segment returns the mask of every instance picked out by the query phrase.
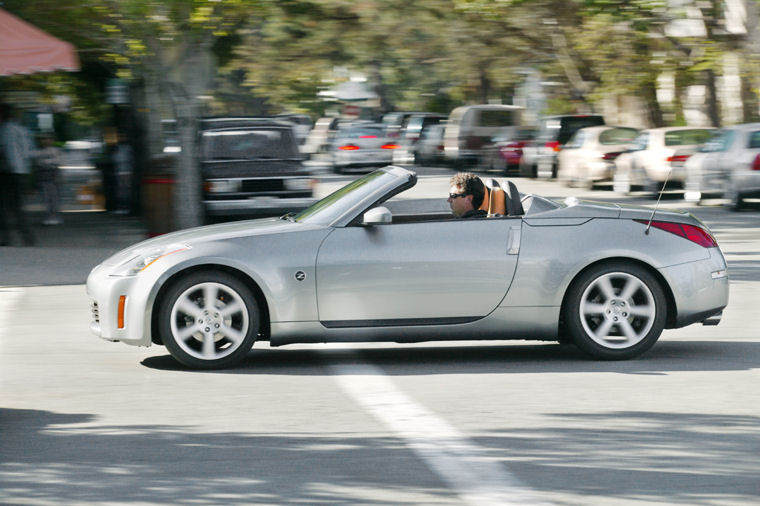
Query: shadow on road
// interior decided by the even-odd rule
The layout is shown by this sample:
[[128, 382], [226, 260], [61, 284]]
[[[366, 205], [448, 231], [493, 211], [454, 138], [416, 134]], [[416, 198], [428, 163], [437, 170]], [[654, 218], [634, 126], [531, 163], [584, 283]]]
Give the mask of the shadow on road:
[[[426, 504], [455, 504], [456, 497], [399, 438], [358, 432], [321, 434], [231, 431], [209, 432], [187, 425], [94, 425], [92, 414], [64, 414], [47, 411], [0, 408], [0, 425], [3, 435], [0, 451], [0, 504], [102, 504], [129, 503], [152, 504], [390, 504], [396, 499], [414, 498]], [[581, 504], [584, 497], [662, 504], [750, 504], [758, 498], [760, 478], [755, 458], [760, 448], [760, 417], [673, 412], [617, 411], [598, 413], [546, 411], [546, 422], [534, 427], [514, 426], [506, 411], [490, 425], [504, 428], [474, 433], [472, 440], [485, 454], [504, 465], [531, 488], [539, 492], [570, 494]]]
[[[235, 368], [210, 371], [196, 371], [187, 369], [188, 373], [215, 374], [289, 375], [299, 376], [308, 375], [322, 376], [331, 374], [326, 366], [342, 364], [369, 363], [382, 367], [387, 375], [394, 376], [469, 374], [580, 373], [661, 374], [684, 371], [726, 371], [747, 370], [760, 367], [760, 361], [753, 362], [751, 357], [760, 357], [760, 342], [742, 342], [665, 340], [657, 343], [654, 348], [638, 359], [623, 361], [600, 361], [589, 359], [573, 345], [560, 345], [556, 343], [510, 345], [442, 346], [380, 345], [376, 348], [336, 349], [327, 346], [321, 349], [254, 348], [247, 358]], [[168, 355], [148, 357], [141, 362], [145, 367], [163, 370], [187, 370]]]

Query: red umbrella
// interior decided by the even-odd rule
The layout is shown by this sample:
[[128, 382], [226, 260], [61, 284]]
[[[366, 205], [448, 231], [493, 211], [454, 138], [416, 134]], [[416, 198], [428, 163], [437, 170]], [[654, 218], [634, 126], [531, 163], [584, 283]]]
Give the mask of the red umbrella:
[[50, 35], [0, 8], [0, 75], [25, 74], [58, 70], [79, 71], [79, 63], [74, 46]]

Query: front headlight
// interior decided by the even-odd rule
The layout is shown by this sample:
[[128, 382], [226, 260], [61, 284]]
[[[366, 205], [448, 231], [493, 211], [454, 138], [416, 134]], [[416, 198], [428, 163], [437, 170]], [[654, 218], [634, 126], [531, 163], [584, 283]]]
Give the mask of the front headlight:
[[136, 251], [133, 257], [116, 267], [110, 275], [120, 277], [134, 276], [161, 258], [165, 257], [172, 254], [190, 249], [190, 246], [182, 244], [171, 244], [164, 246], [158, 247], [141, 251]]

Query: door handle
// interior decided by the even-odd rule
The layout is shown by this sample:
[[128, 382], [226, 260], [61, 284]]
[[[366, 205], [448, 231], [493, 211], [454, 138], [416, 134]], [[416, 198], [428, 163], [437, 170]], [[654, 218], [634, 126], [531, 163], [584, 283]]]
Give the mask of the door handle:
[[512, 225], [514, 226], [510, 226], [508, 243], [507, 246], [507, 254], [512, 255], [516, 255], [519, 253], [521, 234], [521, 226], [516, 226]]

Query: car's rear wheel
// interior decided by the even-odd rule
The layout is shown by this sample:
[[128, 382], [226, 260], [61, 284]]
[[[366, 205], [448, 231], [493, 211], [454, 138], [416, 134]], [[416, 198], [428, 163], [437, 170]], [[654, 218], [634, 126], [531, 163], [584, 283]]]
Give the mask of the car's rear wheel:
[[228, 273], [216, 271], [204, 271], [190, 274], [176, 281], [168, 290], [162, 302], [159, 314], [159, 331], [164, 344], [175, 359], [186, 366], [199, 369], [210, 369], [227, 367], [241, 360], [250, 350], [257, 336], [260, 326], [259, 312], [256, 300], [250, 289], [238, 279]]
[[564, 316], [568, 331], [579, 348], [593, 357], [608, 360], [616, 360], [633, 358], [643, 353], [653, 346], [663, 331], [666, 319], [666, 297], [657, 279], [643, 267], [616, 262], [596, 266], [581, 274], [571, 285], [564, 309]]

